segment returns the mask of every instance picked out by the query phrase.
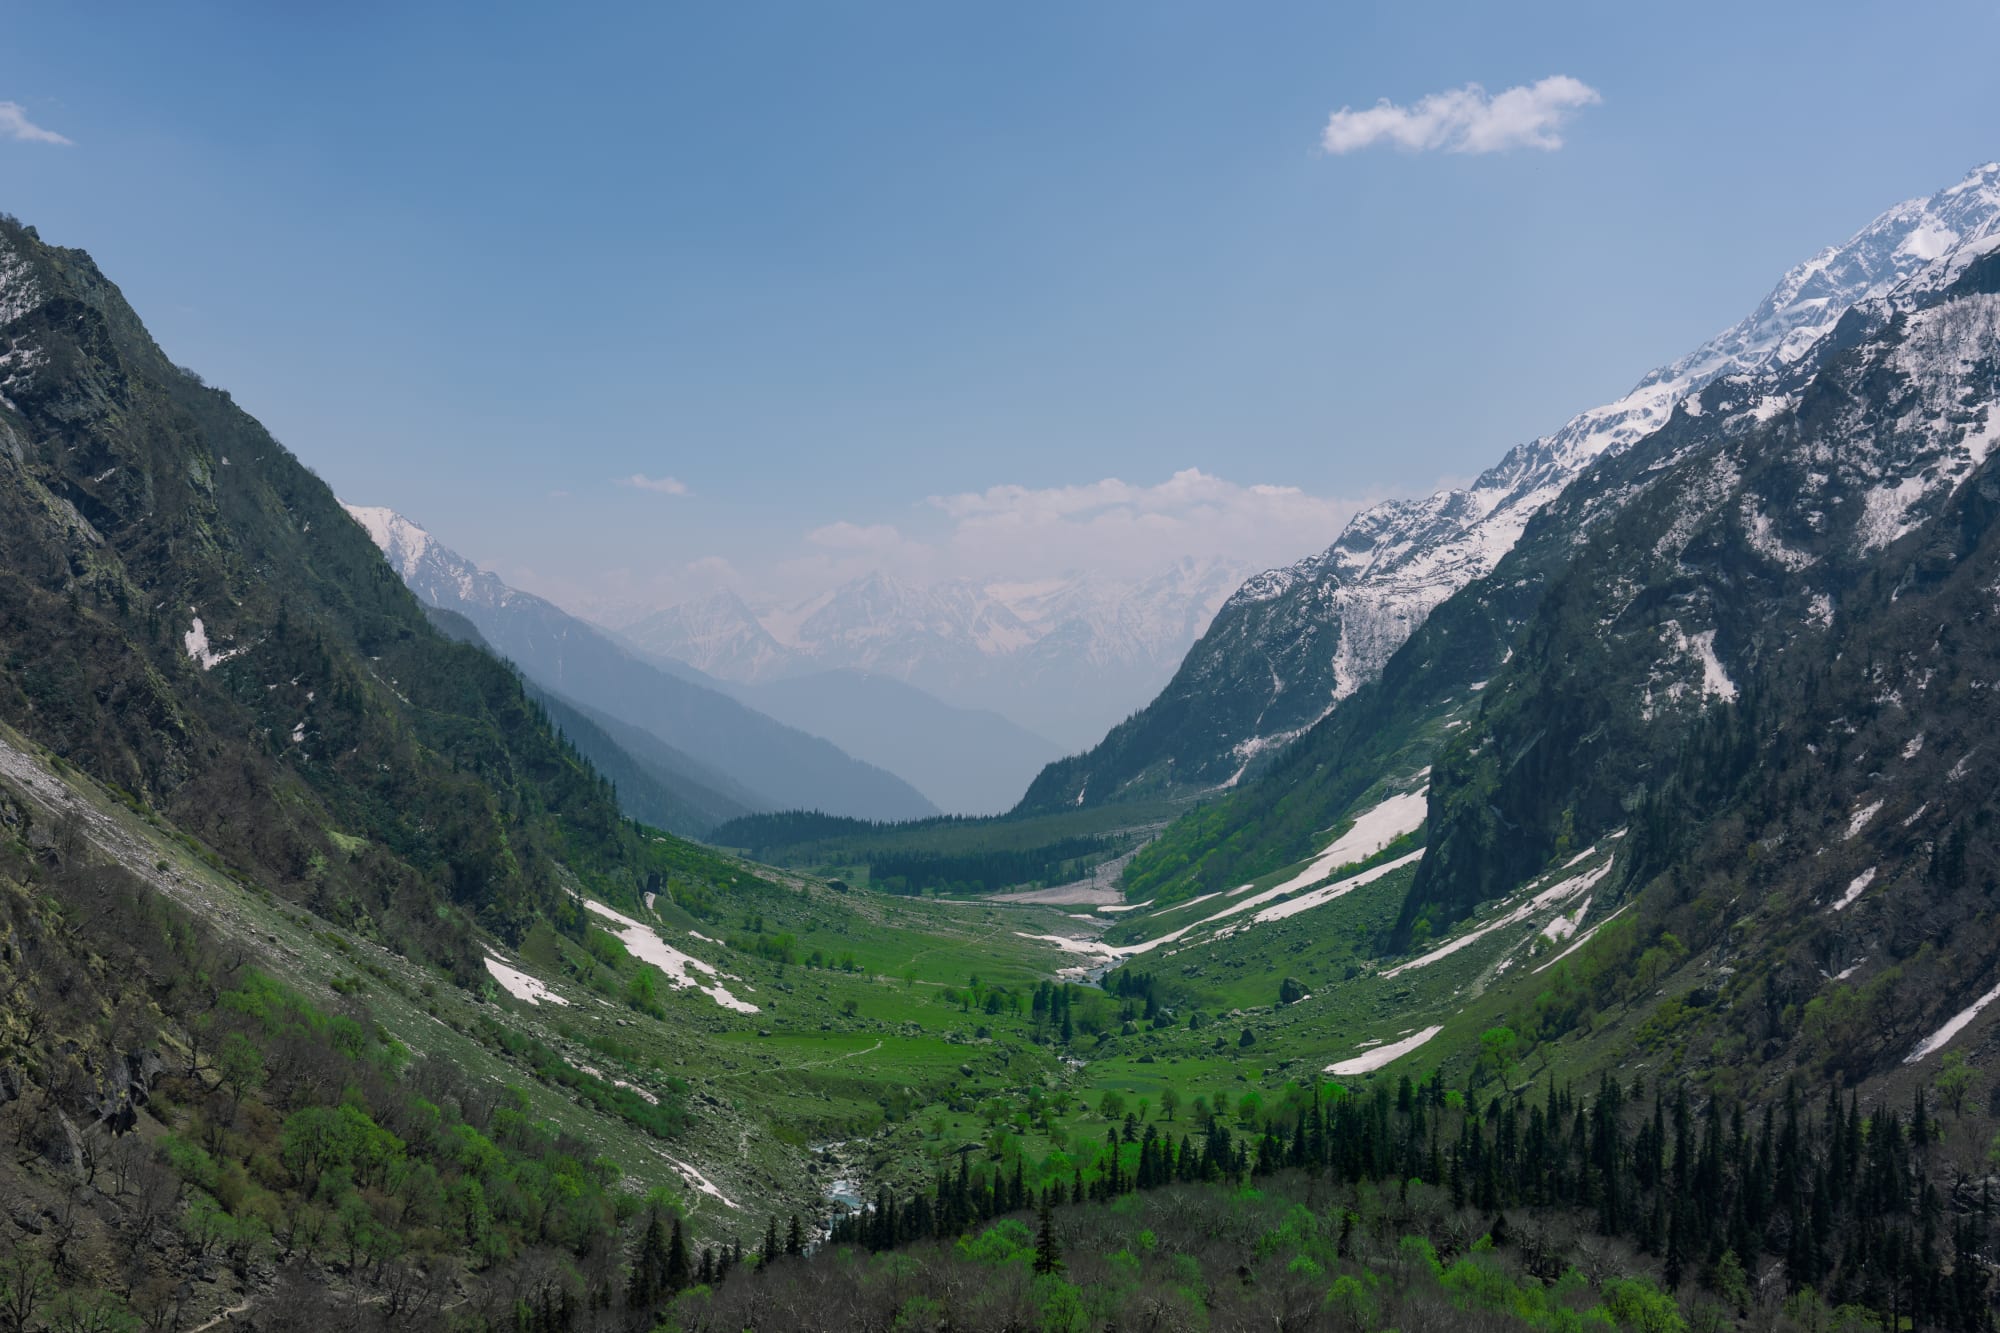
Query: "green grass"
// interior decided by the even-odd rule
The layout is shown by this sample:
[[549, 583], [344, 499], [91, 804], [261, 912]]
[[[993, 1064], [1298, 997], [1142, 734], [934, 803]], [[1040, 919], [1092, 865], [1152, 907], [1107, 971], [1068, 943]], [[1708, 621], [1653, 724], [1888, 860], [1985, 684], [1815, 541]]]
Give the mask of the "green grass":
[[[663, 939], [735, 978], [724, 983], [762, 1011], [738, 1015], [697, 991], [656, 986], [651, 1001], [634, 1000], [632, 981], [650, 970], [605, 936], [594, 948], [541, 924], [509, 960], [551, 983], [570, 1005], [529, 1005], [489, 983], [477, 992], [216, 871], [193, 850], [72, 776], [67, 777], [129, 841], [129, 863], [262, 956], [271, 973], [330, 1009], [362, 1012], [422, 1057], [447, 1061], [479, 1080], [522, 1087], [535, 1117], [593, 1143], [639, 1192], [666, 1185], [686, 1200], [700, 1235], [755, 1231], [768, 1211], [814, 1213], [820, 1186], [801, 1172], [804, 1148], [845, 1141], [868, 1182], [908, 1187], [969, 1142], [1055, 1170], [1104, 1138], [1106, 1093], [1175, 1134], [1191, 1127], [1195, 1097], [1233, 1109], [1251, 1092], [1267, 1103], [1321, 1080], [1321, 1069], [1369, 1040], [1440, 1022], [1446, 1032], [1376, 1078], [1468, 1060], [1480, 1034], [1533, 994], [1520, 963], [1495, 980], [1490, 970], [1517, 936], [1506, 931], [1433, 965], [1390, 979], [1366, 954], [1393, 919], [1412, 872], [1403, 869], [1312, 910], [1210, 939], [1205, 932], [1130, 960], [1131, 969], [1153, 974], [1174, 1024], [1123, 1033], [1120, 1001], [1097, 990], [1074, 992], [1075, 1037], [1066, 1045], [1026, 1011], [1032, 989], [1080, 960], [1025, 935], [1085, 932], [1068, 909], [996, 902], [959, 903], [834, 890], [808, 877], [753, 867], [706, 850], [683, 853], [701, 864], [665, 864], [654, 922]], [[680, 1080], [690, 1091], [686, 1129], [667, 1141], [568, 1088], [535, 1077], [529, 1051], [542, 1048], [603, 1080], [660, 1094]], [[1151, 939], [1226, 904], [1214, 903], [1130, 914], [1119, 932]], [[695, 1165], [742, 1209], [689, 1189], [665, 1157]], [[1023, 996], [1022, 1012], [966, 1004], [974, 981]], [[1611, 1021], [1574, 1043], [1579, 1061], [1612, 1049]], [[1310, 997], [1281, 1008], [1278, 987], [1288, 976], [1305, 984]], [[1177, 1119], [1167, 1124], [1163, 1093], [1170, 1086], [1182, 1099]], [[794, 961], [771, 956], [786, 938]], [[1259, 878], [1261, 890], [1291, 868]]]

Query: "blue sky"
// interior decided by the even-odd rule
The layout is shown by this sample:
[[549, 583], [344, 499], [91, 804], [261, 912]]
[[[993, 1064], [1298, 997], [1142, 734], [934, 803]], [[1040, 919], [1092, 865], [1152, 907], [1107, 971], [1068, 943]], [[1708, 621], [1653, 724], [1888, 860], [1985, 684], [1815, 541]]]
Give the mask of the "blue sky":
[[[1465, 477], [1741, 316], [1784, 269], [1902, 198], [1930, 192], [2000, 153], [2000, 5], [1586, 5], [780, 4], [603, 8], [357, 4], [17, 7], [0, 50], [0, 102], [68, 144], [0, 135], [0, 207], [97, 256], [176, 359], [226, 387], [349, 499], [398, 507], [477, 560], [576, 603], [597, 596], [666, 603], [727, 576], [754, 593], [793, 592], [873, 563], [903, 574], [1037, 575], [1053, 564], [1141, 565], [1180, 550], [1271, 562], [1324, 546], [1356, 502]], [[1321, 148], [1330, 113], [1481, 85], [1497, 94], [1561, 74], [1599, 99], [1569, 107], [1557, 149]], [[958, 539], [969, 519], [1013, 504], [1059, 516], [1033, 551]]]

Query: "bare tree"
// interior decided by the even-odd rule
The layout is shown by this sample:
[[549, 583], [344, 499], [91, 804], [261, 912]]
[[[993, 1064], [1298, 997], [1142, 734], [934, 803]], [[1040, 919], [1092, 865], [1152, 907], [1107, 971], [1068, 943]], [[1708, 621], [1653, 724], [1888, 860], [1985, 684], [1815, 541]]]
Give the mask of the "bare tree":
[[34, 1246], [17, 1242], [8, 1256], [0, 1260], [0, 1328], [9, 1333], [26, 1333], [55, 1289], [54, 1272]]

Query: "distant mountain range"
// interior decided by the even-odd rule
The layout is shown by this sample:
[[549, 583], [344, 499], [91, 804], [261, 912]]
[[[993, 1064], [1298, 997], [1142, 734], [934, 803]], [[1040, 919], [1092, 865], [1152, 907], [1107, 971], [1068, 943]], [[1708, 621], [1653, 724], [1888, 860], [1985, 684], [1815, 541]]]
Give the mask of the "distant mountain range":
[[743, 685], [758, 685], [830, 670], [862, 672], [911, 684], [953, 705], [996, 712], [1067, 749], [1086, 746], [1158, 689], [1248, 570], [1238, 563], [1187, 558], [1150, 578], [1132, 582], [1089, 573], [1031, 582], [952, 580], [920, 585], [875, 572], [793, 605], [754, 607], [731, 592], [681, 604], [617, 627], [623, 637], [644, 651], [686, 662], [714, 677]]
[[1987, 165], [1946, 190], [1893, 207], [1841, 245], [1830, 247], [1790, 270], [1752, 313], [1690, 354], [1645, 376], [1628, 396], [1578, 415], [1552, 434], [1516, 447], [1469, 487], [1379, 505], [1356, 517], [1327, 551], [1250, 579], [1229, 598], [1158, 697], [1086, 754], [1057, 762], [1038, 777], [1023, 806], [1037, 811], [1152, 794], [1229, 788], [1253, 775], [1381, 672], [1384, 663], [1447, 597], [1493, 570], [1539, 512], [1594, 461], [1627, 448], [1663, 426], [1677, 405], [1721, 377], [1767, 372], [1796, 362], [1858, 302], [1881, 296], [1954, 246], [1990, 234], [2000, 225], [2000, 165]]
[[[348, 512], [361, 524], [413, 592], [427, 605], [463, 616], [493, 649], [511, 661], [540, 689], [653, 738], [654, 759], [690, 797], [690, 806], [720, 810], [746, 804], [753, 810], [810, 809], [876, 820], [916, 818], [940, 812], [937, 806], [899, 776], [851, 757], [830, 742], [774, 720], [732, 697], [646, 659], [539, 597], [515, 590], [432, 538], [428, 532], [389, 509], [347, 505]], [[709, 820], [681, 830], [699, 832], [719, 821]]]
[[[670, 829], [698, 833], [743, 813], [809, 808], [869, 820], [913, 818], [936, 813], [993, 814], [1010, 807], [1059, 747], [993, 712], [951, 706], [900, 680], [852, 669], [815, 670], [747, 683], [723, 681], [684, 661], [640, 650], [479, 568], [391, 509], [348, 506], [424, 603], [464, 616], [489, 646], [518, 665], [552, 702], [578, 709], [624, 753], [599, 755], [577, 742], [602, 772], [630, 772], [636, 760], [683, 810]], [[661, 796], [648, 808], [664, 811]]]

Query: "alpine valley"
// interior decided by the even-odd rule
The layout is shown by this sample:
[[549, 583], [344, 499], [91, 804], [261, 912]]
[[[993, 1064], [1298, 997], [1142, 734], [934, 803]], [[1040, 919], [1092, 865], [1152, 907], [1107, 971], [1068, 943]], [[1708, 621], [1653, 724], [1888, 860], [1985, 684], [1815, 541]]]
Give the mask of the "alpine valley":
[[[1794, 268], [1744, 322], [1454, 491], [1368, 510], [1318, 555], [1260, 576], [1193, 560], [1138, 586], [1081, 576], [1032, 587], [867, 578], [790, 609], [698, 600], [609, 632], [504, 584], [390, 509], [350, 507], [223, 391], [173, 363], [93, 259], [0, 221], [0, 1330], [1290, 1329], [1526, 1329], [1554, 1333], [1972, 1333], [1993, 1328], [2000, 1014], [2000, 166], [1987, 166]], [[1085, 753], [1045, 763], [1111, 696], [1165, 686]], [[1078, 697], [1034, 717], [1009, 704], [1065, 679]], [[940, 747], [979, 747], [985, 764], [925, 767]]]

